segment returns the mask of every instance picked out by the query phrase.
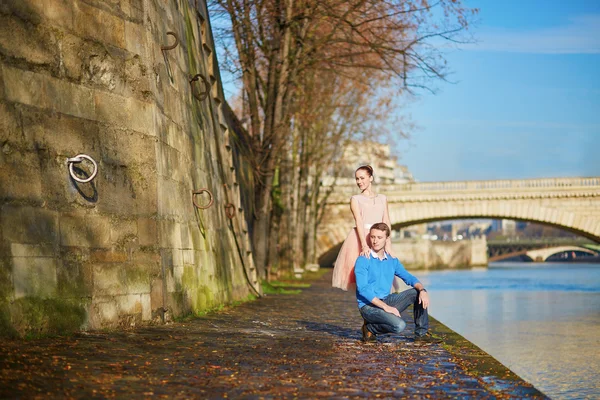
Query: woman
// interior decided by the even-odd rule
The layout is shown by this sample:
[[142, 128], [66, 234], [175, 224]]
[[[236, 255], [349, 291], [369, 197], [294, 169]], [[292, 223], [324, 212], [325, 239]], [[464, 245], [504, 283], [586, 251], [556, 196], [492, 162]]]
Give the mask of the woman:
[[[382, 194], [375, 194], [372, 188], [373, 176], [373, 167], [366, 165], [358, 168], [355, 172], [356, 183], [362, 194], [351, 196], [350, 206], [355, 222], [355, 226], [344, 241], [334, 265], [332, 286], [346, 291], [355, 284], [354, 265], [359, 255], [370, 256], [370, 248], [369, 229], [374, 223], [383, 222], [391, 227], [386, 196]], [[388, 237], [385, 248], [386, 252], [390, 254], [391, 242]]]

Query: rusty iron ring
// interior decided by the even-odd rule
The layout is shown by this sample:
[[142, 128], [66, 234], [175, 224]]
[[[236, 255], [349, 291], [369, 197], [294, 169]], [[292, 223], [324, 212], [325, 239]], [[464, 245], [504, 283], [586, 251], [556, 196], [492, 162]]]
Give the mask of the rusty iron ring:
[[[202, 101], [208, 96], [210, 89], [210, 85], [206, 78], [201, 74], [196, 74], [189, 80], [193, 96], [197, 99], [197, 100]], [[197, 81], [199, 80], [197, 79], [201, 79], [204, 84], [205, 88], [205, 92], [204, 92], [199, 95], [194, 91], [194, 87], [193, 83]]]
[[175, 38], [175, 42], [173, 45], [165, 46], [161, 46], [161, 50], [163, 51], [167, 50], [171, 50], [177, 47], [179, 43], [179, 39], [176, 33], [170, 31], [165, 34], [173, 36]]
[[235, 205], [231, 203], [229, 203], [224, 206], [226, 215], [229, 219], [233, 219], [235, 215]]
[[[214, 199], [212, 193], [206, 188], [202, 188], [202, 189], [195, 191], [192, 192], [192, 200], [195, 207], [199, 209], [206, 209], [210, 207], [213, 203]], [[195, 195], [204, 193], [204, 192], [208, 193], [210, 198], [209, 204], [205, 206], [201, 206], [196, 202]]]

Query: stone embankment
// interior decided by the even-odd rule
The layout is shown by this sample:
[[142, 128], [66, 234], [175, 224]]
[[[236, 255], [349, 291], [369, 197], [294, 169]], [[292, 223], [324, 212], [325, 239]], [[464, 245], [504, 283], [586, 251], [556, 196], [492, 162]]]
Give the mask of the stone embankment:
[[[413, 343], [411, 322], [402, 334], [380, 338], [377, 344], [363, 344], [360, 340], [361, 319], [357, 311], [353, 294], [331, 289], [329, 273], [298, 295], [274, 295], [187, 321], [117, 333], [97, 332], [82, 333], [69, 338], [50, 338], [34, 341], [4, 341], [0, 343], [0, 398], [7, 398], [189, 398], [425, 398], [547, 398], [542, 394], [492, 358], [436, 321], [432, 321], [432, 330], [446, 335], [445, 343], [421, 346]], [[402, 315], [410, 322], [411, 315]]]
[[0, 336], [31, 335], [152, 324], [246, 298], [257, 284], [249, 243], [235, 164], [234, 119], [224, 99], [206, 1], [3, 0], [0, 4]]
[[396, 254], [401, 255], [402, 262], [408, 269], [461, 268], [479, 266], [487, 266], [488, 262], [486, 237], [481, 237], [456, 241], [435, 241], [423, 239], [405, 239], [397, 240], [392, 242], [392, 251]]

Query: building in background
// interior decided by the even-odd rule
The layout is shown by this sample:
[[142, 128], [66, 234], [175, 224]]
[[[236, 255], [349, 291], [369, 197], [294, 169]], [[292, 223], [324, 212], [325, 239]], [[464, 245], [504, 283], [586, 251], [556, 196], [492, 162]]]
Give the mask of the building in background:
[[414, 182], [413, 176], [407, 166], [399, 164], [397, 156], [391, 153], [391, 149], [389, 144], [383, 144], [371, 141], [351, 141], [345, 148], [338, 163], [330, 168], [328, 175], [324, 180], [324, 185], [333, 182], [333, 177], [337, 174], [336, 185], [355, 185], [354, 173], [357, 168], [364, 165], [369, 165], [373, 167], [374, 171], [374, 180], [375, 184], [400, 184]]

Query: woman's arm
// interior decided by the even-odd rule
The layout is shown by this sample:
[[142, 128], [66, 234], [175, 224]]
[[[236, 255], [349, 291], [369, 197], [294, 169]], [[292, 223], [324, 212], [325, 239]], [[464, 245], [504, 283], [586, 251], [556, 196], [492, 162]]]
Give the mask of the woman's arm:
[[365, 255], [363, 256], [369, 257], [370, 253], [370, 249], [366, 241], [366, 234], [364, 230], [364, 225], [357, 200], [353, 197], [351, 198], [350, 207], [353, 215], [361, 246], [360, 255]]
[[[386, 223], [390, 229], [390, 233], [392, 228], [389, 216], [389, 212], [388, 208], [387, 197], [384, 197], [385, 206], [384, 207], [383, 221], [382, 222]], [[391, 246], [391, 237], [386, 238], [386, 244], [384, 250], [389, 254], [393, 256]]]

